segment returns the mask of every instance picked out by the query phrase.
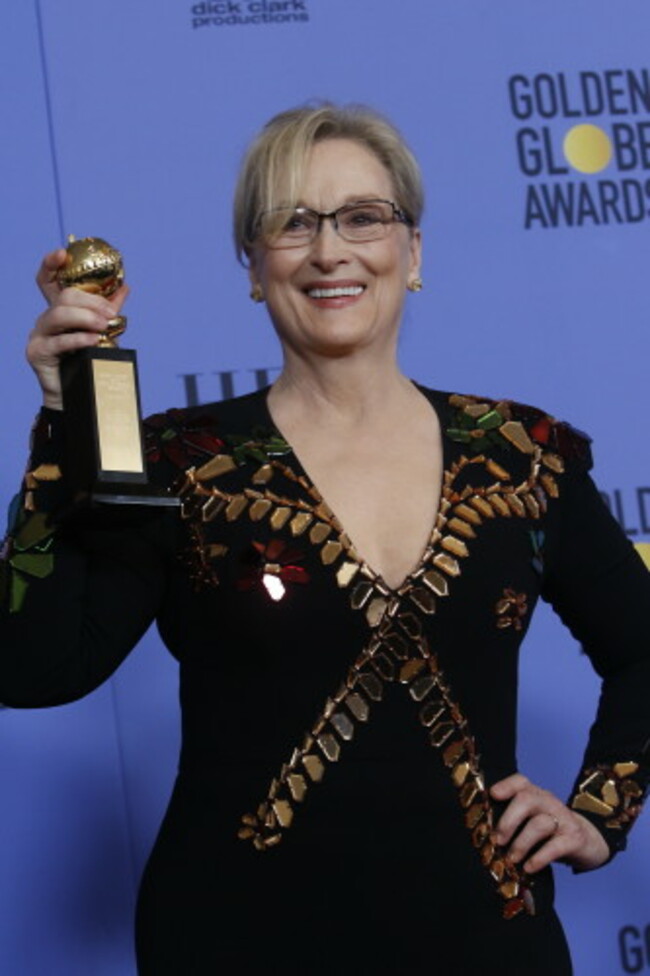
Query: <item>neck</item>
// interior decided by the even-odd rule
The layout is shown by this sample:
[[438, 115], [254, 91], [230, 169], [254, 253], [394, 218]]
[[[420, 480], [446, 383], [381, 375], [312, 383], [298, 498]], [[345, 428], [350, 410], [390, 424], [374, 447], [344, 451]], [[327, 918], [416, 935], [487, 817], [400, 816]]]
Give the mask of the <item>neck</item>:
[[394, 357], [371, 357], [366, 350], [364, 354], [344, 356], [339, 358], [304, 358], [286, 351], [283, 370], [271, 389], [269, 395], [269, 405], [279, 426], [291, 426], [297, 417], [316, 423], [326, 417], [327, 426], [350, 427], [361, 424], [369, 417], [376, 423], [377, 417], [411, 400], [417, 393], [413, 385], [400, 370]]

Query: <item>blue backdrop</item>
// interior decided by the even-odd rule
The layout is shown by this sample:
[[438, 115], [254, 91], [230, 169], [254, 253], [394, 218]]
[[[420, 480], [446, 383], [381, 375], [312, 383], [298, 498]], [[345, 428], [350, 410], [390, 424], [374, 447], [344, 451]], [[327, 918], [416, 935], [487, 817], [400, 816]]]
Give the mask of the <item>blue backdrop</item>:
[[[648, 560], [650, 550], [650, 477], [645, 423], [650, 405], [647, 277], [650, 204], [650, 11], [646, 0], [629, 0], [615, 10], [609, 0], [547, 0], [543, 5], [517, 0], [407, 0], [207, 0], [113, 0], [109, 5], [75, 0], [14, 0], [0, 15], [3, 150], [0, 161], [3, 346], [0, 375], [5, 407], [0, 494], [8, 502], [25, 463], [27, 432], [39, 398], [22, 354], [26, 331], [41, 305], [31, 279], [42, 254], [69, 234], [103, 236], [122, 249], [131, 286], [129, 342], [138, 348], [145, 411], [245, 392], [273, 377], [281, 356], [264, 312], [248, 300], [248, 281], [232, 254], [229, 220], [235, 173], [248, 139], [272, 113], [311, 98], [368, 102], [396, 120], [421, 161], [426, 182], [424, 293], [409, 298], [401, 351], [405, 372], [429, 385], [534, 402], [594, 435], [597, 478], [617, 517]], [[0, 712], [1, 807], [0, 938], [3, 971], [18, 976], [133, 976], [131, 927], [137, 881], [166, 802], [174, 772], [178, 734], [175, 667], [152, 632], [109, 683], [82, 702], [54, 710]], [[596, 682], [573, 640], [542, 607], [528, 639], [522, 665], [520, 768], [563, 796], [577, 771], [597, 695]], [[558, 900], [580, 976], [650, 971], [650, 838], [643, 818], [626, 855], [600, 872], [578, 877], [558, 868]]]

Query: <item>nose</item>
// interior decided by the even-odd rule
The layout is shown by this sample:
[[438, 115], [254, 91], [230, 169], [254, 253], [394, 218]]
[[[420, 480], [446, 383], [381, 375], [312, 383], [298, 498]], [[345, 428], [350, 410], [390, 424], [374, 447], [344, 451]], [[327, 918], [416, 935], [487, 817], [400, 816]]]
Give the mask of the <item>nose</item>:
[[340, 263], [347, 261], [345, 241], [341, 238], [336, 229], [332, 218], [327, 218], [322, 220], [318, 231], [311, 245], [310, 257], [313, 263], [322, 268], [335, 266]]

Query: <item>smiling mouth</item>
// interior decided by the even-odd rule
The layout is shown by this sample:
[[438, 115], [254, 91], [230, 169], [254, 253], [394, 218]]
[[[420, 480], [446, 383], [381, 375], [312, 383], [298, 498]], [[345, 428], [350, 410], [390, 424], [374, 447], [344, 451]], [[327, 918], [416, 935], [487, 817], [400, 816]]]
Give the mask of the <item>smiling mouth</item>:
[[307, 294], [310, 298], [319, 299], [327, 299], [345, 297], [356, 297], [362, 294], [365, 289], [364, 286], [340, 286], [342, 287], [312, 288], [307, 289]]

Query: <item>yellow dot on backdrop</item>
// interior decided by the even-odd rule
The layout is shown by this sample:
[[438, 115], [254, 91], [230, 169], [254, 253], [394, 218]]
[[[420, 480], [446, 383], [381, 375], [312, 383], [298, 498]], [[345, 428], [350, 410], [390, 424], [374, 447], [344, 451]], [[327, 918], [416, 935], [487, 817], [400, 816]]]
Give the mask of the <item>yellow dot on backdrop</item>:
[[599, 127], [592, 124], [582, 124], [572, 127], [566, 134], [563, 145], [564, 154], [569, 163], [577, 170], [584, 173], [595, 173], [607, 168], [612, 156], [612, 145], [608, 135]]
[[637, 543], [636, 548], [639, 553], [650, 571], [650, 543]]

